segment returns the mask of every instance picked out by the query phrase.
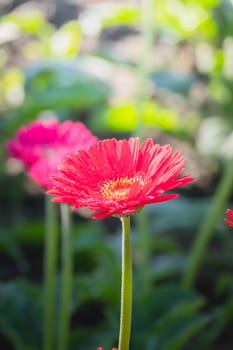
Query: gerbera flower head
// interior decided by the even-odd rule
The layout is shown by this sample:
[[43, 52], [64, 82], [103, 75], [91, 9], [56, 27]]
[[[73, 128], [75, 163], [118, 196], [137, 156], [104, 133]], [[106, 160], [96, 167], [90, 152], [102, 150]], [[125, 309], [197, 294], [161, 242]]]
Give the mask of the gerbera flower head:
[[55, 118], [36, 120], [26, 126], [21, 127], [17, 132], [15, 137], [6, 143], [6, 147], [10, 156], [18, 159], [22, 161], [27, 170], [30, 175], [37, 183], [46, 188], [50, 188], [52, 183], [50, 178], [51, 174], [58, 174], [57, 165], [61, 163], [65, 156], [70, 153], [73, 153], [81, 148], [85, 148], [96, 143], [97, 139], [85, 126], [83, 123], [79, 122], [66, 121], [61, 123]]
[[190, 175], [182, 176], [185, 161], [179, 150], [173, 152], [170, 145], [167, 144], [163, 146], [153, 143], [153, 140], [149, 137], [140, 147], [138, 138], [131, 138], [127, 140], [106, 139], [98, 142], [96, 146], [92, 146], [85, 150], [80, 150], [74, 154], [67, 156], [59, 168], [63, 176], [53, 176], [54, 187], [47, 193], [57, 195], [52, 201], [69, 203], [75, 208], [86, 207], [95, 212], [92, 218], [99, 218], [114, 215], [120, 216], [132, 214], [147, 204], [169, 200], [177, 197], [179, 194], [170, 194], [164, 195], [165, 192], [184, 185], [193, 181]]
[[227, 216], [228, 214], [229, 219], [224, 219], [224, 220], [229, 226], [233, 227], [233, 210], [229, 209], [227, 209], [226, 212]]
[[59, 121], [55, 118], [51, 118], [47, 120], [41, 120], [35, 121], [27, 125], [21, 127], [16, 133], [14, 138], [6, 142], [6, 147], [11, 157], [17, 158], [23, 162], [25, 166], [29, 167], [31, 165], [46, 153], [46, 150], [56, 142], [57, 136], [57, 130], [59, 126]]

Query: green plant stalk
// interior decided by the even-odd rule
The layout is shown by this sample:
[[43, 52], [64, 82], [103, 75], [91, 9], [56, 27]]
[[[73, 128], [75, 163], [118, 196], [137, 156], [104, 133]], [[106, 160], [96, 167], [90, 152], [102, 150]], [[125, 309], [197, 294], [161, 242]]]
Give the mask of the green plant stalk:
[[56, 269], [57, 265], [58, 245], [58, 232], [57, 211], [57, 207], [51, 200], [50, 196], [45, 195], [45, 244], [44, 267], [44, 313], [43, 350], [53, 350], [55, 342], [55, 325], [56, 295], [56, 280], [57, 276]]
[[[138, 76], [138, 97], [137, 101], [138, 123], [134, 133], [137, 136], [143, 141], [145, 137], [145, 128], [143, 116], [143, 102], [147, 96], [148, 84], [148, 80], [151, 68], [150, 63], [152, 51], [153, 51], [154, 29], [154, 4], [153, 0], [141, 0], [141, 24], [142, 32], [141, 30], [142, 53], [141, 59], [139, 63]], [[149, 262], [152, 254], [150, 240], [150, 234], [148, 224], [148, 212], [144, 210], [136, 215], [136, 222], [138, 234], [138, 243], [141, 255], [140, 258], [140, 280], [142, 288], [147, 291], [151, 283], [149, 271]]]
[[73, 260], [71, 228], [71, 215], [69, 207], [67, 204], [61, 204], [60, 208], [61, 210], [62, 239], [62, 266], [61, 289], [61, 297], [59, 317], [58, 340], [58, 350], [64, 350], [68, 349], [69, 336], [70, 318], [70, 313], [72, 290], [72, 274]]
[[145, 137], [144, 132], [145, 130], [143, 116], [143, 100], [147, 97], [148, 83], [148, 78], [151, 70], [150, 63], [151, 55], [153, 50], [154, 30], [154, 4], [153, 0], [141, 0], [141, 36], [142, 50], [141, 59], [139, 63], [138, 72], [138, 99], [137, 97], [138, 105], [138, 121], [137, 126], [134, 133], [142, 139]]
[[214, 228], [218, 221], [219, 217], [222, 213], [223, 209], [226, 205], [228, 199], [232, 193], [233, 183], [233, 160], [230, 160], [228, 165], [226, 167], [220, 183], [214, 196], [212, 204], [202, 224], [192, 247], [191, 252], [186, 271], [185, 271], [182, 282], [185, 287], [191, 288], [196, 280], [197, 274], [201, 264], [202, 259], [205, 253], [206, 248], [211, 237], [214, 231]]
[[130, 228], [130, 216], [121, 216], [122, 228], [122, 268], [121, 291], [121, 305], [120, 324], [119, 341], [118, 350], [129, 350], [130, 338], [131, 329], [132, 307], [132, 255], [131, 251]]

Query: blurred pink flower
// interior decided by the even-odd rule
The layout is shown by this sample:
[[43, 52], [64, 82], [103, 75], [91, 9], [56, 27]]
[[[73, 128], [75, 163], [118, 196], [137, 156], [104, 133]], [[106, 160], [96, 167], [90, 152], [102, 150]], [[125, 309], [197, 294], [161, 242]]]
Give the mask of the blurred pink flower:
[[57, 165], [60, 164], [67, 154], [74, 153], [81, 148], [84, 149], [97, 143], [97, 138], [87, 129], [83, 123], [79, 122], [66, 121], [61, 124], [55, 117], [47, 120], [45, 119], [34, 121], [28, 125], [20, 128], [13, 139], [7, 141], [6, 146], [10, 156], [18, 159], [22, 161], [31, 177], [40, 185], [48, 189], [51, 187], [52, 182], [50, 178], [51, 175], [58, 175]]
[[229, 219], [224, 219], [224, 220], [229, 226], [233, 227], [233, 210], [229, 209], [227, 209], [226, 212], [227, 216], [228, 214]]

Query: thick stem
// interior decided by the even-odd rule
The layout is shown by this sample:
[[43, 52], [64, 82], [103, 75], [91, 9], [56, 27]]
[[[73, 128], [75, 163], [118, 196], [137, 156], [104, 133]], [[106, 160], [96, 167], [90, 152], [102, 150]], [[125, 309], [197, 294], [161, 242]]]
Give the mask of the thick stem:
[[69, 335], [70, 317], [70, 313], [72, 290], [72, 247], [71, 224], [71, 215], [69, 207], [67, 204], [61, 204], [61, 213], [62, 235], [62, 267], [61, 290], [60, 311], [59, 315], [60, 317], [59, 321], [58, 338], [58, 350], [64, 350], [68, 349]]
[[132, 305], [132, 255], [131, 251], [130, 230], [130, 216], [121, 216], [122, 228], [122, 269], [121, 292], [121, 307], [120, 324], [119, 341], [118, 350], [129, 350], [130, 337], [131, 329]]
[[224, 173], [220, 183], [216, 192], [211, 206], [198, 233], [195, 241], [192, 248], [187, 268], [183, 277], [183, 285], [190, 288], [193, 286], [207, 246], [210, 239], [214, 231], [214, 228], [217, 223], [220, 216], [226, 203], [232, 192], [233, 182], [233, 160], [231, 160], [227, 166]]
[[57, 265], [58, 243], [58, 235], [57, 212], [57, 206], [51, 202], [51, 198], [47, 195], [45, 198], [45, 244], [44, 267], [44, 315], [43, 350], [53, 350], [55, 342], [55, 328], [56, 290], [56, 269]]

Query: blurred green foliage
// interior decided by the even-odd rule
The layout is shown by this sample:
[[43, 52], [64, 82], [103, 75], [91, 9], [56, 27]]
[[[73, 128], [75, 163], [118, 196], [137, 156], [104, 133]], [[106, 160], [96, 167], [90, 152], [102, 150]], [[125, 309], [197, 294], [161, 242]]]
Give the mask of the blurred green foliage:
[[[171, 142], [186, 152], [190, 170], [197, 179], [197, 183], [177, 200], [144, 209], [148, 217], [150, 255], [148, 273], [152, 282], [149, 289], [141, 285], [142, 262], [142, 246], [135, 222], [133, 228], [133, 244], [135, 281], [132, 350], [220, 349], [224, 344], [223, 336], [232, 325], [233, 313], [233, 286], [232, 282], [233, 260], [233, 241], [229, 229], [220, 220], [209, 248], [206, 252], [195, 290], [189, 290], [180, 286], [179, 281], [187, 263], [188, 249], [209, 207], [225, 161], [232, 157], [233, 141], [233, 69], [232, 63], [233, 41], [233, 4], [231, 0], [154, 0], [151, 52], [145, 52], [149, 59], [149, 68], [143, 97], [139, 96], [145, 34], [142, 30], [142, 8], [135, 4], [121, 3], [84, 4], [79, 8], [78, 19], [64, 20], [59, 28], [45, 10], [18, 7], [2, 16], [0, 22], [0, 130], [1, 134], [0, 193], [0, 344], [6, 342], [4, 349], [28, 350], [41, 349], [43, 226], [43, 202], [37, 188], [22, 176], [18, 176], [21, 170], [5, 156], [4, 145], [5, 139], [12, 136], [18, 127], [46, 114], [56, 114], [61, 119], [83, 120], [100, 138], [113, 136], [120, 137], [132, 135], [140, 129], [144, 137], [151, 136], [163, 143]], [[98, 221], [88, 220], [80, 214], [73, 214], [76, 218], [73, 236], [75, 278], [73, 287], [71, 349], [95, 349], [99, 344], [107, 350], [116, 345], [118, 332], [120, 271], [120, 252], [121, 238], [114, 220]]]

